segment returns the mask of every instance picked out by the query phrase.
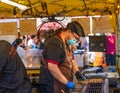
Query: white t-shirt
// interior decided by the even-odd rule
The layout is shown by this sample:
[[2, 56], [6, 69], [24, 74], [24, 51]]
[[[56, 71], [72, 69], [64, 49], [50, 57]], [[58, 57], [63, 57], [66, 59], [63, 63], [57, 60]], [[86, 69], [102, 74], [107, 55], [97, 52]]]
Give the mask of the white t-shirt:
[[29, 39], [31, 40], [28, 40], [28, 47], [32, 48], [30, 49], [35, 49], [36, 48], [36, 44], [35, 44], [33, 39]]

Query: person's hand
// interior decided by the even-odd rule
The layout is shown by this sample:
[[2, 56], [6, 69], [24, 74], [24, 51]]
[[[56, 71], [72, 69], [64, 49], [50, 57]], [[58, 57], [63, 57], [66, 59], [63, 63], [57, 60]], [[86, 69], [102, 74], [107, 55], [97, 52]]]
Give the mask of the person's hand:
[[75, 75], [78, 81], [79, 80], [86, 80], [86, 78], [83, 74], [78, 71], [75, 73]]
[[67, 87], [73, 90], [75, 89], [75, 83], [73, 82], [68, 81], [66, 85]]

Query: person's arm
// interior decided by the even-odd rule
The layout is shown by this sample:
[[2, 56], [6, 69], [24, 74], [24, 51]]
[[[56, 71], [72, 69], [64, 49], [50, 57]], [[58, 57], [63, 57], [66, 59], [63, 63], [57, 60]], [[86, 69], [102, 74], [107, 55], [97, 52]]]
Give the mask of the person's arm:
[[[46, 48], [44, 49], [47, 49], [45, 53], [46, 55], [46, 59], [48, 64], [48, 68], [51, 73], [55, 79], [56, 79], [61, 82], [61, 83], [66, 84], [68, 81], [64, 75], [62, 73], [58, 67], [59, 62], [60, 63], [58, 59], [59, 57], [60, 59], [61, 54], [62, 49], [63, 51], [63, 47], [60, 45], [62, 45], [60, 41], [58, 40], [60, 39], [52, 38], [47, 41], [46, 42], [44, 47]], [[51, 60], [54, 61], [56, 62], [54, 63], [52, 63]]]
[[72, 63], [73, 71], [75, 74], [78, 70], [79, 71], [78, 65], [77, 64], [73, 58]]
[[79, 70], [77, 63], [76, 64], [75, 60], [72, 60], [72, 63], [73, 71], [78, 81], [79, 80], [86, 80], [86, 78]]
[[48, 68], [51, 73], [55, 79], [56, 79], [67, 86], [69, 88], [73, 90], [74, 88], [75, 90], [75, 83], [67, 80], [66, 78], [62, 73], [58, 67], [58, 65], [51, 63], [48, 62]]
[[58, 65], [51, 63], [48, 62], [48, 68], [51, 73], [54, 77], [55, 78], [59, 81], [64, 84], [67, 84], [68, 81], [64, 75], [63, 75], [58, 67]]

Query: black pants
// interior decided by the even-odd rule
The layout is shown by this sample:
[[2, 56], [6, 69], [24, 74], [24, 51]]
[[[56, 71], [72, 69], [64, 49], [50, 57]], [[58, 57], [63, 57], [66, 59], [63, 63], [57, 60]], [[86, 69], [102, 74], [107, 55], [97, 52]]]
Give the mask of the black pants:
[[106, 54], [106, 60], [107, 66], [115, 66], [116, 64], [116, 55], [112, 54]]
[[44, 84], [40, 84], [39, 89], [40, 93], [54, 93], [54, 89], [53, 88], [49, 86]]
[[49, 70], [43, 67], [41, 67], [40, 72], [40, 82], [39, 89], [40, 93], [54, 93], [54, 84], [53, 77], [49, 71]]

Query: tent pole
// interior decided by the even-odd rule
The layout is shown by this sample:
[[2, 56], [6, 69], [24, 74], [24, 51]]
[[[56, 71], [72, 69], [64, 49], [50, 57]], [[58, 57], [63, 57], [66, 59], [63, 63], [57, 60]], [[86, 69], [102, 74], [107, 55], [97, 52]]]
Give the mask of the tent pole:
[[120, 68], [120, 14], [117, 14], [116, 16], [117, 24], [116, 22], [117, 26], [116, 37], [117, 35], [116, 40], [117, 44], [116, 53], [118, 56], [117, 58], [116, 56], [116, 69], [120, 76], [120, 70], [119, 72]]
[[92, 29], [93, 31], [93, 25], [92, 16], [90, 16], [90, 34], [93, 34]]

